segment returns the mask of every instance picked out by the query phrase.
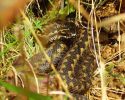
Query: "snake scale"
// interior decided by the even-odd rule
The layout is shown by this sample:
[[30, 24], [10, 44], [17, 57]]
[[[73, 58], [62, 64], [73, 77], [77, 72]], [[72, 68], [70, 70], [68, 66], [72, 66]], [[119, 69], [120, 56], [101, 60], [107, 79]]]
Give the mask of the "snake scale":
[[[59, 28], [56, 31], [64, 30], [63, 31], [63, 32], [61, 31], [61, 33], [60, 37], [52, 42], [50, 46], [46, 49], [46, 52], [51, 59], [54, 65], [57, 69], [60, 75], [64, 81], [67, 85], [68, 89], [71, 93], [76, 94], [84, 95], [85, 92], [89, 89], [91, 85], [91, 81], [93, 73], [97, 66], [96, 63], [95, 58], [89, 47], [90, 41], [89, 35], [87, 29], [82, 27], [82, 28], [77, 27], [77, 25], [73, 22], [66, 22], [64, 23], [59, 23], [59, 24], [61, 28]], [[42, 53], [38, 53], [29, 59], [32, 65], [36, 67], [38, 72], [41, 73], [49, 73], [51, 70], [51, 66], [43, 56]], [[74, 31], [76, 32], [76, 35], [72, 35]], [[58, 27], [54, 25], [53, 27]], [[68, 30], [65, 30], [66, 29]]]
[[85, 30], [77, 43], [75, 43], [75, 45], [70, 49], [68, 53], [64, 58], [64, 59], [61, 63], [60, 68], [61, 66], [60, 72], [59, 72], [63, 79], [64, 80], [65, 80], [68, 86], [70, 92], [73, 93], [78, 94], [82, 94], [86, 92], [89, 88], [91, 84], [91, 79], [94, 68], [94, 64], [95, 60], [94, 62], [95, 59], [92, 53], [91, 54], [88, 48], [88, 35], [84, 33], [87, 33]]

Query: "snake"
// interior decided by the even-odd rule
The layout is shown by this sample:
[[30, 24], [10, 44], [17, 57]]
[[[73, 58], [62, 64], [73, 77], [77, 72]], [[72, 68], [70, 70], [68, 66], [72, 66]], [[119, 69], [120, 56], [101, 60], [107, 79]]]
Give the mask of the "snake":
[[[73, 22], [65, 21], [67, 22], [62, 21], [57, 24], [54, 24], [53, 28], [58, 27], [55, 25], [59, 25], [58, 30], [55, 31], [62, 32], [58, 34], [59, 36], [59, 38], [55, 39], [50, 43], [49, 47], [45, 50], [47, 55], [49, 56], [53, 64], [58, 71], [60, 75], [67, 87], [70, 93], [74, 95], [82, 95], [82, 96], [90, 89], [92, 82], [91, 82], [93, 75], [94, 72], [97, 67], [95, 57], [91, 50], [90, 45], [91, 40], [90, 37], [90, 31], [88, 31], [88, 29]], [[50, 64], [45, 58], [42, 53], [37, 53], [39, 54], [36, 54], [32, 57], [29, 60], [33, 67], [37, 69], [36, 70], [39, 74], [44, 73], [50, 73], [52, 70]], [[51, 40], [54, 38], [52, 37], [50, 40]]]
[[60, 68], [60, 72], [59, 72], [61, 76], [65, 82], [68, 86], [67, 86], [70, 92], [72, 93], [79, 94], [83, 95], [89, 88], [91, 84], [91, 80], [93, 73], [93, 72], [96, 68], [95, 58], [93, 54], [89, 49], [88, 36], [86, 33], [88, 32], [86, 31], [82, 33], [82, 36], [80, 36], [79, 41], [70, 49], [68, 53], [64, 58], [64, 59], [61, 63]]
[[[55, 67], [59, 66], [58, 65], [58, 62], [60, 62], [62, 58], [63, 58], [65, 54], [68, 50], [68, 48], [64, 43], [60, 41], [56, 41], [56, 43], [52, 43], [50, 47], [46, 50], [46, 52], [52, 61]], [[42, 53], [38, 53], [36, 54], [32, 57], [29, 59], [29, 60], [33, 67], [34, 66], [36, 68], [37, 68], [38, 73], [47, 73], [51, 71], [52, 71], [51, 67], [49, 63], [44, 57]], [[45, 59], [40, 59], [43, 58]]]

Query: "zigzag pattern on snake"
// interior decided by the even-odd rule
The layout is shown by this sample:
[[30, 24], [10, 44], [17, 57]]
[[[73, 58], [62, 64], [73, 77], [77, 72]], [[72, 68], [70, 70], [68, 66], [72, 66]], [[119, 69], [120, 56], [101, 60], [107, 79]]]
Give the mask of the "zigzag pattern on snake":
[[[97, 67], [96, 63], [95, 58], [89, 47], [89, 45], [91, 41], [89, 37], [90, 34], [84, 27], [76, 29], [78, 30], [76, 34], [75, 38], [72, 42], [72, 35], [71, 38], [60, 38], [59, 40], [55, 40], [46, 51], [46, 52], [51, 59], [55, 67], [58, 69], [59, 73], [66, 84], [70, 92], [74, 94], [78, 94], [82, 95], [89, 89], [91, 85], [91, 81], [92, 77], [94, 71]], [[33, 66], [37, 65], [37, 69], [40, 73], [49, 72], [51, 68], [51, 67], [47, 61], [43, 56], [40, 56], [43, 54], [38, 53], [40, 54], [37, 54], [30, 59], [30, 61]], [[66, 26], [64, 27], [68, 29], [68, 31], [71, 31], [73, 29]], [[67, 34], [64, 34], [67, 36], [68, 32]]]

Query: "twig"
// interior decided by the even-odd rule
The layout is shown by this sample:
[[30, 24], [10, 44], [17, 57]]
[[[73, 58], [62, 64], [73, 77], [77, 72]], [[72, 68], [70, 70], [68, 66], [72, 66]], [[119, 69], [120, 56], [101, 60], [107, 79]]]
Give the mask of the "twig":
[[29, 26], [30, 30], [31, 30], [32, 34], [36, 40], [39, 45], [42, 52], [46, 59], [50, 64], [50, 65], [55, 73], [61, 84], [64, 89], [69, 97], [72, 99], [73, 98], [70, 94], [67, 88], [59, 74], [51, 61], [51, 60], [47, 54], [46, 53], [40, 41], [36, 35], [32, 25], [28, 18], [26, 16], [23, 11], [20, 10], [21, 13], [25, 20]]
[[26, 59], [25, 60], [31, 71], [32, 72], [35, 79], [36, 86], [37, 90], [37, 93], [39, 93], [39, 86], [38, 79], [33, 68], [33, 67], [30, 62]]

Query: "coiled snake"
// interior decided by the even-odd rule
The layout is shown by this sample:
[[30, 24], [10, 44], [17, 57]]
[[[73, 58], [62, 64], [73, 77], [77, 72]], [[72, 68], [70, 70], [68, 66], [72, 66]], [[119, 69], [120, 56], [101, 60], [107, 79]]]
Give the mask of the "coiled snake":
[[[54, 65], [57, 69], [58, 70], [60, 75], [66, 84], [70, 92], [74, 94], [84, 95], [85, 92], [89, 89], [91, 85], [91, 81], [93, 73], [97, 66], [96, 63], [95, 58], [89, 47], [90, 41], [89, 35], [87, 29], [80, 26], [78, 26], [73, 22], [65, 22], [61, 23], [58, 23], [60, 26], [60, 28], [58, 27], [58, 30], [55, 30], [62, 33], [59, 33], [59, 38], [54, 40], [50, 45], [46, 51], [46, 52], [51, 59]], [[39, 73], [43, 73], [45, 72], [49, 73], [51, 70], [51, 66], [43, 56], [42, 53], [38, 53], [29, 59], [30, 63], [36, 68]], [[57, 26], [54, 25], [53, 27], [57, 27]], [[75, 31], [75, 35], [71, 35], [74, 34]], [[64, 31], [59, 31], [62, 30]], [[63, 24], [61, 25], [59, 24]]]

